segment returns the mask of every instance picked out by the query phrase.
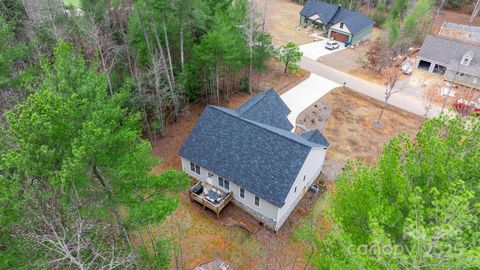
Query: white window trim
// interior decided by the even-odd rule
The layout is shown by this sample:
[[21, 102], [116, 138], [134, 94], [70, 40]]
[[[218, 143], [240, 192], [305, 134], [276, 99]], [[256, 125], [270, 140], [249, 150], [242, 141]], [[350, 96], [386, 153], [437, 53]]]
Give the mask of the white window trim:
[[190, 170], [191, 172], [195, 172], [195, 164], [194, 163], [190, 161]]
[[[245, 200], [245, 196], [246, 198], [245, 193], [245, 189], [240, 188], [239, 191], [239, 197], [243, 200]], [[243, 191], [243, 197], [242, 197], [241, 193], [242, 195], [242, 189]]]
[[[254, 198], [254, 205], [259, 208], [260, 208], [260, 197], [259, 197], [255, 195]], [[256, 200], [258, 197], [258, 205], [256, 204]]]
[[[228, 191], [230, 191], [230, 181], [223, 179], [224, 183], [224, 187], [223, 188]], [[225, 183], [228, 183], [228, 188], [226, 188], [227, 184], [226, 186]]]
[[219, 187], [224, 188], [224, 179], [223, 178], [219, 176], [218, 179], [218, 183]]
[[[190, 171], [198, 175], [201, 175], [201, 168], [200, 166], [196, 164], [191, 161], [190, 162]], [[198, 173], [196, 170], [198, 166]], [[193, 166], [193, 171], [192, 168], [192, 164]]]
[[[218, 184], [222, 189], [226, 191], [230, 191], [230, 181], [226, 180], [225, 178], [218, 176]], [[225, 186], [227, 185], [225, 185], [226, 181], [228, 184], [228, 190]], [[223, 185], [220, 184], [220, 180], [222, 180]]]

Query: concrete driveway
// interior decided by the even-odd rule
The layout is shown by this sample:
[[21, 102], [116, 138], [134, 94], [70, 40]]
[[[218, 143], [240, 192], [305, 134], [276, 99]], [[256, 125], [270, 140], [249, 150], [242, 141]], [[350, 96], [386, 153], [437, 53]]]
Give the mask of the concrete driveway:
[[336, 49], [334, 50], [330, 50], [325, 48], [326, 42], [330, 40], [326, 38], [323, 40], [303, 45], [299, 46], [301, 52], [302, 51], [303, 52], [303, 56], [309, 58], [313, 60], [316, 60], [321, 57], [325, 55], [331, 54], [345, 49], [345, 47], [344, 43], [339, 42], [340, 46]]
[[[385, 85], [376, 84], [362, 79], [335, 69], [317, 61], [314, 61], [306, 57], [303, 57], [299, 65], [304, 69], [311, 72], [312, 75], [317, 74], [327, 77], [335, 83], [341, 84], [346, 83], [346, 87], [359, 93], [366, 95], [379, 101], [383, 102], [385, 97], [384, 93], [385, 89]], [[413, 89], [398, 89], [398, 87], [402, 87], [402, 84], [397, 84], [395, 91], [399, 92], [392, 95], [389, 100], [388, 104], [423, 117], [425, 114], [425, 102], [422, 97], [412, 94], [412, 93], [420, 91]], [[441, 108], [436, 105], [432, 105], [432, 107], [428, 112], [427, 117], [434, 117], [440, 114]]]
[[293, 126], [296, 127], [296, 120], [299, 114], [309, 107], [316, 101], [333, 89], [341, 85], [318, 75], [312, 73], [308, 79], [302, 82], [296, 86], [280, 96], [282, 99], [292, 112], [288, 115], [288, 119]]

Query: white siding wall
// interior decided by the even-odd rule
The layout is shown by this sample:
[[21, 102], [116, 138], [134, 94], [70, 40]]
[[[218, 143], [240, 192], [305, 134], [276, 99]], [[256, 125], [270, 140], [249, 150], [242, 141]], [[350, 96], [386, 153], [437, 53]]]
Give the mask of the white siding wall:
[[340, 28], [340, 26], [341, 22], [338, 23], [331, 26], [331, 29], [351, 34], [351, 33], [347, 26], [344, 23], [343, 28]]
[[[278, 208], [272, 204], [267, 201], [260, 198], [260, 206], [256, 206], [254, 203], [255, 199], [255, 195], [247, 190], [245, 190], [245, 199], [240, 197], [240, 187], [228, 179], [225, 178], [225, 180], [229, 181], [229, 191], [232, 191], [234, 200], [255, 212], [259, 213], [264, 216], [269, 218], [274, 221], [277, 221], [278, 212]], [[200, 175], [195, 173], [190, 170], [190, 161], [182, 157], [182, 167], [183, 171], [195, 178], [203, 182], [207, 182], [208, 170], [204, 168], [200, 167]], [[212, 185], [222, 190], [226, 190], [218, 185], [218, 176], [214, 174], [212, 181]]]
[[[320, 147], [316, 147], [311, 150], [296, 179], [286, 199], [283, 207], [279, 209], [278, 213], [276, 229], [277, 230], [280, 228], [293, 210], [305, 193], [308, 192], [308, 189], [322, 171], [326, 153], [326, 149]], [[295, 191], [295, 187], [297, 187], [296, 193]], [[305, 182], [303, 179], [305, 175]]]

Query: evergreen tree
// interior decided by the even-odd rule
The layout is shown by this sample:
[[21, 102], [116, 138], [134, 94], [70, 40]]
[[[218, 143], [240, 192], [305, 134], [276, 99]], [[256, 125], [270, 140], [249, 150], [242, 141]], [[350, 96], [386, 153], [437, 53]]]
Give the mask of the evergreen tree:
[[[47, 213], [51, 215], [69, 219], [67, 209], [77, 209], [80, 218], [100, 218], [100, 224], [116, 224], [118, 238], [124, 241], [116, 241], [117, 248], [128, 251], [132, 248], [128, 229], [148, 223], [159, 222], [175, 209], [178, 203], [177, 192], [183, 189], [188, 180], [187, 176], [175, 171], [168, 171], [160, 175], [153, 175], [148, 172], [158, 161], [150, 155], [151, 147], [149, 143], [141, 139], [139, 125], [139, 114], [130, 111], [125, 105], [129, 98], [130, 85], [126, 85], [113, 96], [108, 96], [108, 86], [104, 75], [98, 73], [94, 66], [88, 67], [80, 54], [74, 51], [71, 46], [61, 43], [56, 47], [52, 63], [43, 62], [43, 80], [39, 88], [22, 103], [6, 114], [7, 128], [5, 133], [9, 143], [0, 158], [0, 169], [5, 173], [2, 182], [0, 194], [7, 194], [18, 205], [18, 209], [31, 209], [41, 201], [50, 201], [59, 205]], [[21, 232], [16, 241], [27, 241], [33, 232], [27, 228], [23, 230], [13, 229], [25, 223], [21, 220], [31, 218], [18, 211], [2, 209], [7, 213], [1, 217], [2, 221], [16, 220], [7, 230], [11, 233]], [[81, 202], [85, 207], [71, 208]], [[61, 255], [49, 253], [48, 257]], [[27, 266], [33, 260], [25, 260]], [[126, 214], [119, 213], [122, 208]], [[39, 258], [43, 257], [40, 251]], [[110, 245], [100, 244], [106, 247]]]

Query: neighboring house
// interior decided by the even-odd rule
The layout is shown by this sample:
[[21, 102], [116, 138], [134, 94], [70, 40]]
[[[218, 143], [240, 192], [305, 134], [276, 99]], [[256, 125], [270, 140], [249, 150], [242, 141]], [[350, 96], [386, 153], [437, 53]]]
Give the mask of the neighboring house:
[[300, 24], [305, 27], [312, 26], [319, 29], [330, 38], [342, 42], [350, 44], [355, 44], [367, 40], [370, 36], [373, 30], [374, 21], [368, 17], [360, 13], [344, 8], [339, 5], [327, 3], [322, 1], [314, 0], [309, 0], [302, 9], [300, 13]]
[[270, 89], [255, 96], [236, 109], [231, 109], [209, 105], [203, 112], [189, 136], [184, 143], [179, 153], [182, 161], [182, 169], [191, 176], [223, 191], [233, 193], [233, 202], [272, 229], [276, 231], [280, 228], [304, 194], [322, 171], [325, 156], [329, 143], [318, 130], [309, 131], [299, 135], [291, 132], [292, 126], [287, 118], [290, 111], [283, 101], [274, 90]]
[[459, 41], [439, 37], [429, 36], [425, 39], [417, 56], [415, 67], [419, 69], [445, 76], [448, 79], [454, 82], [468, 86], [472, 86], [476, 88], [480, 88], [480, 46], [477, 46]]
[[466, 43], [470, 43], [474, 45], [480, 46], [480, 27], [476, 26], [460, 24], [449, 22], [444, 22], [438, 33], [438, 36], [458, 40]]

